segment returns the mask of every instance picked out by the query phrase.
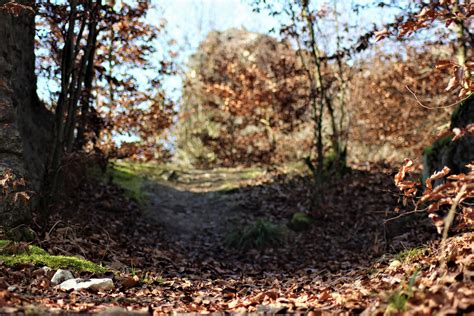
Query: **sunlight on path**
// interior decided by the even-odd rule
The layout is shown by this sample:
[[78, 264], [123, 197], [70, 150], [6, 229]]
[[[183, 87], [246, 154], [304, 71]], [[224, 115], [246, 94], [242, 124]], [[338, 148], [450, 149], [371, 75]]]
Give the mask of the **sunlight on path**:
[[243, 210], [240, 204], [242, 198], [237, 189], [243, 186], [255, 183], [257, 180], [265, 177], [266, 172], [257, 168], [237, 169], [230, 169], [221, 168], [210, 170], [186, 169], [180, 169], [174, 166], [128, 163], [120, 162], [116, 164], [123, 171], [124, 167], [132, 173], [145, 178], [141, 186], [141, 190], [147, 197], [148, 203], [146, 216], [160, 224], [165, 233], [165, 239], [179, 244], [185, 248], [193, 247], [221, 245], [228, 231], [239, 222]]

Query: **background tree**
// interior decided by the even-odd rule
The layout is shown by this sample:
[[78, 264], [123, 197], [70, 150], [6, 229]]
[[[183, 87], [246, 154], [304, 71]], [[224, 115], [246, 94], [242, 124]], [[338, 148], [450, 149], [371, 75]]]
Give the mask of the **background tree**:
[[181, 129], [178, 139], [178, 148], [194, 162], [204, 165], [214, 164], [228, 166], [277, 163], [298, 157], [305, 146], [303, 140], [290, 145], [289, 139], [302, 130], [304, 118], [307, 112], [305, 101], [307, 91], [299, 62], [294, 52], [287, 43], [278, 41], [268, 36], [235, 29], [222, 32], [212, 32], [200, 46], [198, 52], [190, 58], [188, 75], [185, 82], [183, 107], [178, 125]]
[[[101, 1], [99, 2], [86, 2], [87, 7], [79, 6], [80, 11], [75, 13], [79, 18], [88, 20], [88, 27], [76, 26], [71, 33], [80, 37], [82, 33], [88, 34], [91, 40], [86, 42], [76, 41], [79, 45], [85, 45], [82, 51], [88, 53], [84, 65], [75, 65], [83, 71], [82, 90], [74, 111], [76, 119], [70, 126], [74, 132], [69, 132], [70, 138], [68, 145], [69, 151], [74, 148], [97, 147], [113, 155], [115, 151], [117, 137], [128, 136], [141, 143], [142, 150], [138, 151], [136, 146], [127, 146], [128, 155], [155, 157], [160, 156], [162, 142], [159, 131], [163, 131], [171, 124], [173, 112], [172, 104], [166, 99], [160, 84], [163, 75], [171, 71], [169, 62], [152, 60], [159, 46], [157, 40], [164, 24], [152, 25], [145, 19], [150, 6], [148, 1], [132, 4], [125, 1]], [[64, 71], [60, 66], [60, 58], [63, 45], [67, 46], [70, 17], [74, 16], [68, 9], [68, 4], [45, 2], [41, 8], [40, 30], [38, 37], [39, 64], [40, 74], [54, 84], [54, 80]], [[57, 108], [59, 104], [52, 103], [52, 107]], [[51, 94], [61, 93], [53, 90]], [[166, 53], [161, 55], [165, 58]]]
[[348, 23], [349, 19], [343, 21], [337, 1], [322, 5], [306, 1], [291, 1], [279, 2], [255, 1], [255, 10], [259, 11], [264, 10], [272, 16], [278, 17], [281, 22], [280, 34], [295, 46], [308, 84], [307, 103], [311, 111], [313, 134], [311, 138], [313, 145], [308, 153], [306, 161], [314, 175], [316, 188], [322, 183], [324, 173], [330, 169], [334, 172], [339, 173], [345, 169], [347, 156], [348, 126], [349, 120], [346, 102], [348, 97], [347, 90], [347, 85], [352, 75], [352, 68], [347, 64], [353, 54], [366, 48], [367, 35], [363, 34], [358, 37], [349, 38], [340, 31], [354, 28]]
[[[387, 53], [380, 50], [374, 55], [360, 60], [353, 65], [356, 70], [353, 80], [349, 82], [348, 92], [351, 97], [351, 105], [348, 110], [351, 121], [350, 137], [349, 147], [353, 161], [376, 161], [383, 160], [391, 162], [399, 162], [400, 157], [409, 157], [420, 155], [424, 147], [436, 138], [436, 134], [448, 124], [451, 109], [442, 107], [443, 102], [452, 102], [453, 98], [449, 96], [440, 97], [444, 92], [446, 85], [444, 76], [438, 72], [432, 72], [432, 66], [440, 59], [447, 59], [451, 54], [450, 48], [434, 44], [418, 48], [406, 44], [398, 46], [397, 52]], [[419, 98], [439, 108], [431, 109], [420, 106], [406, 88], [407, 86], [416, 91]]]

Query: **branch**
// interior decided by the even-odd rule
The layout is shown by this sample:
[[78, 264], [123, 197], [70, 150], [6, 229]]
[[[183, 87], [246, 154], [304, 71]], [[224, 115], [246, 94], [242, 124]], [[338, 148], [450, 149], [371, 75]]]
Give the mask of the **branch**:
[[418, 97], [413, 90], [412, 90], [406, 85], [405, 87], [414, 97], [419, 105], [424, 108], [429, 109], [439, 109], [446, 108], [450, 107], [455, 106], [463, 102], [468, 99], [471, 95], [470, 94], [466, 97], [454, 103], [448, 105], [442, 106], [436, 106], [432, 107], [424, 105], [419, 99]]

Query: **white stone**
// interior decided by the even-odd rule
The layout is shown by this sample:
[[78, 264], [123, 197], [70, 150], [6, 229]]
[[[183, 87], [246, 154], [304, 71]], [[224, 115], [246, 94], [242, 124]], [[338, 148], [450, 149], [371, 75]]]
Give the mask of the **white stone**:
[[112, 290], [114, 286], [113, 280], [109, 278], [97, 279], [85, 279], [77, 278], [75, 279], [71, 279], [64, 282], [58, 286], [63, 290], [69, 291], [70, 290], [91, 289], [99, 291], [103, 291]]
[[44, 272], [46, 274], [48, 274], [53, 270], [47, 266], [45, 266], [41, 268]]
[[73, 273], [68, 270], [58, 269], [51, 279], [51, 282], [54, 284], [58, 284], [63, 283], [63, 282], [74, 278]]

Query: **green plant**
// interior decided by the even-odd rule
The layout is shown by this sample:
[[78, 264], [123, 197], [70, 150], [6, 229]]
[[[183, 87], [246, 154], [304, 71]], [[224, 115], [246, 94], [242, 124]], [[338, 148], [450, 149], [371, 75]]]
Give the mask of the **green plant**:
[[130, 269], [130, 275], [133, 277], [137, 275], [138, 270], [136, 269], [134, 265], [132, 265]]
[[417, 269], [411, 277], [409, 281], [407, 286], [401, 285], [399, 289], [395, 290], [389, 298], [389, 304], [385, 312], [386, 315], [391, 315], [394, 311], [398, 312], [402, 312], [406, 310], [406, 305], [409, 300], [413, 297], [413, 287], [415, 283], [418, 272]]
[[305, 213], [301, 212], [297, 212], [292, 215], [292, 217], [290, 222], [287, 227], [297, 232], [308, 230], [314, 222], [315, 220], [313, 217]]
[[262, 249], [277, 246], [282, 244], [286, 235], [286, 231], [284, 227], [259, 219], [254, 223], [235, 230], [228, 235], [224, 243], [229, 247], [245, 250], [250, 249]]

